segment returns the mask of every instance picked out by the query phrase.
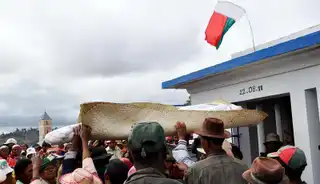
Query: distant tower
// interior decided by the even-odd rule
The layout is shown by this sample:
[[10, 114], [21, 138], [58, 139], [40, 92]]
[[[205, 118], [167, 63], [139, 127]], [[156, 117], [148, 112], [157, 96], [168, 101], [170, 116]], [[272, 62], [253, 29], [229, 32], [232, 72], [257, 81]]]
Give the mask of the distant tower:
[[41, 117], [39, 125], [39, 143], [41, 143], [43, 141], [46, 134], [52, 131], [52, 120], [49, 116], [46, 111], [45, 111], [43, 115]]

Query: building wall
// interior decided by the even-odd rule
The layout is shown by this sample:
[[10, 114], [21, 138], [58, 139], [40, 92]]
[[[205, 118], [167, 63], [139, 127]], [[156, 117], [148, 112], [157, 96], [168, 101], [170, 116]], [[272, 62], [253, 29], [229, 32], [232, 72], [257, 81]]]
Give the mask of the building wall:
[[[252, 65], [206, 79], [185, 86], [191, 95], [193, 104], [207, 103], [217, 99], [221, 99], [233, 102], [243, 102], [271, 97], [278, 95], [290, 94], [291, 107], [292, 115], [293, 129], [295, 140], [295, 145], [303, 149], [307, 157], [308, 165], [302, 177], [307, 183], [314, 184], [320, 183], [320, 175], [317, 174], [320, 169], [320, 153], [318, 147], [320, 144], [320, 134], [319, 111], [318, 104], [320, 99], [319, 95], [320, 87], [320, 80], [318, 80], [320, 71], [320, 53], [318, 48], [311, 49], [265, 61], [255, 65]], [[257, 88], [262, 85], [263, 90], [244, 94], [240, 93], [243, 88], [246, 92], [251, 87]], [[288, 122], [292, 119], [286, 115], [280, 118]], [[268, 110], [269, 116], [274, 116], [273, 110]], [[255, 130], [249, 129], [249, 133]], [[289, 110], [282, 109], [283, 112]], [[264, 129], [268, 132], [272, 131]]]

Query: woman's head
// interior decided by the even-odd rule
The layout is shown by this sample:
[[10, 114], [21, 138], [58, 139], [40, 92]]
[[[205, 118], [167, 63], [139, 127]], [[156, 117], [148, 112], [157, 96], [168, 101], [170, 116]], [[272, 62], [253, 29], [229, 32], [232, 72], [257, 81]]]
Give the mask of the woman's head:
[[15, 173], [16, 179], [22, 181], [24, 183], [30, 183], [32, 178], [32, 161], [28, 159], [21, 159], [19, 160], [18, 160], [14, 169]]

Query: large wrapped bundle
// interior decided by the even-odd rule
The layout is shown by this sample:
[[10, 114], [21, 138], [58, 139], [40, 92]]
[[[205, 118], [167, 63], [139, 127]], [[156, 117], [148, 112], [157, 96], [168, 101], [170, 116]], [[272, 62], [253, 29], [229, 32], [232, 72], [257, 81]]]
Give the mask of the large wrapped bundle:
[[195, 106], [176, 107], [169, 105], [165, 105], [157, 103], [121, 103], [99, 102], [94, 102], [88, 103], [81, 104], [81, 107], [78, 122], [88, 125], [92, 128], [92, 139], [127, 139], [133, 125], [140, 122], [151, 121], [159, 122], [163, 127], [167, 135], [172, 135], [175, 131], [175, 124], [179, 121], [184, 122], [188, 128], [188, 131], [192, 132], [200, 128], [205, 118], [214, 117], [222, 120], [227, 128], [241, 127], [255, 125], [259, 123], [267, 117], [266, 113], [256, 110], [244, 109], [236, 105], [218, 102], [217, 103], [194, 105]]

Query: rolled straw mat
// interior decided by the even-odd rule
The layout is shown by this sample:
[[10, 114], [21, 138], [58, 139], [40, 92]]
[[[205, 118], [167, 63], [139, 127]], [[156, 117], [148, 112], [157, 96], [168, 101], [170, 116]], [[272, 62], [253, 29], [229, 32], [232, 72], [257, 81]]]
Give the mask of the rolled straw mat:
[[166, 135], [173, 135], [175, 131], [175, 126], [176, 122], [180, 121], [185, 123], [187, 127], [187, 131], [190, 132], [200, 129], [205, 118], [213, 117], [221, 119], [224, 123], [226, 129], [229, 128], [249, 126], [258, 124], [267, 117], [267, 114], [261, 111], [244, 109], [240, 110], [216, 111], [180, 110], [174, 106], [155, 103], [121, 103], [99, 102], [93, 102], [89, 103], [80, 104], [80, 112], [78, 122], [88, 125], [92, 128], [92, 139], [125, 139], [128, 137], [133, 125], [140, 122], [147, 122], [154, 121], [159, 123], [163, 126]]

